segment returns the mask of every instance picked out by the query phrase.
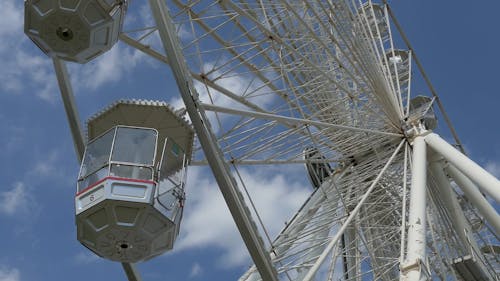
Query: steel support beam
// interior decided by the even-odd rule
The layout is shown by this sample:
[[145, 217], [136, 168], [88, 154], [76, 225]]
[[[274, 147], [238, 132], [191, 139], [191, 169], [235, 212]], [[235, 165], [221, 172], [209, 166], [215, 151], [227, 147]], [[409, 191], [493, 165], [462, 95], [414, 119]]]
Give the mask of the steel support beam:
[[477, 208], [479, 212], [495, 231], [497, 235], [500, 235], [500, 216], [498, 213], [483, 195], [471, 180], [464, 175], [457, 169], [451, 165], [446, 165], [445, 170], [448, 174], [455, 182], [461, 189], [464, 193], [467, 199]]
[[471, 226], [469, 224], [460, 206], [449, 180], [444, 172], [442, 160], [431, 161], [429, 165], [430, 171], [435, 181], [436, 181], [440, 197], [443, 201], [452, 221], [452, 225], [460, 239], [464, 248], [469, 248], [467, 253], [479, 252], [479, 248], [472, 234]]
[[269, 113], [248, 111], [244, 110], [234, 109], [203, 103], [202, 106], [205, 110], [241, 116], [245, 116], [258, 119], [273, 120], [290, 127], [290, 124], [295, 124], [312, 125], [321, 128], [329, 128], [341, 130], [348, 130], [358, 132], [362, 132], [387, 136], [398, 137], [404, 137], [400, 134], [380, 131], [356, 127], [334, 124], [318, 121], [304, 119], [273, 114]]
[[451, 145], [449, 144], [438, 135], [434, 133], [431, 133], [425, 137], [425, 140], [429, 146], [441, 155], [454, 166], [475, 183], [485, 193], [492, 197], [496, 202], [500, 203], [500, 181], [488, 172], [466, 156], [457, 150]]
[[426, 187], [427, 169], [426, 144], [423, 136], [417, 136], [413, 141], [413, 153], [411, 186], [408, 225], [408, 235], [407, 252], [405, 264], [401, 268], [401, 274], [402, 280], [409, 281], [420, 281], [424, 280], [423, 269], [423, 264], [426, 258]]
[[53, 59], [53, 63], [59, 87], [69, 126], [72, 136], [75, 150], [78, 161], [78, 163], [81, 163], [84, 153], [85, 148], [85, 144], [78, 112], [75, 102], [72, 88], [67, 68], [64, 62], [55, 56]]
[[121, 263], [122, 266], [127, 277], [129, 281], [141, 281], [141, 279], [139, 273], [136, 268], [134, 264], [128, 263]]
[[277, 273], [272, 263], [269, 255], [260, 236], [256, 225], [252, 218], [249, 210], [245, 203], [242, 195], [239, 191], [235, 180], [231, 174], [229, 167], [224, 160], [222, 152], [215, 141], [216, 139], [211, 130], [210, 124], [203, 109], [200, 105], [199, 97], [195, 90], [191, 76], [180, 47], [174, 25], [170, 16], [168, 9], [164, 0], [148, 0], [166, 53], [179, 90], [203, 150], [224, 198], [247, 248], [263, 280], [270, 281], [278, 281]]

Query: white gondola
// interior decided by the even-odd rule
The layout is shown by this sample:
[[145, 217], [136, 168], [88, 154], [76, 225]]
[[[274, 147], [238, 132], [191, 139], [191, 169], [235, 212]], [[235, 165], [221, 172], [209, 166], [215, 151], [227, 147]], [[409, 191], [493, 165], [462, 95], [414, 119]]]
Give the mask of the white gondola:
[[389, 64], [388, 70], [389, 68], [392, 79], [393, 77], [393, 82], [396, 86], [398, 84], [396, 81], [396, 76], [398, 79], [398, 81], [401, 86], [399, 87], [404, 87], [403, 85], [407, 86], [410, 77], [409, 73], [410, 69], [410, 59], [408, 50], [393, 49], [395, 50], [390, 49], [386, 51], [386, 55], [387, 61]]
[[43, 52], [52, 57], [58, 57], [65, 60], [86, 63], [108, 50], [117, 42], [119, 33], [121, 29], [128, 1], [118, 0], [26, 0], [25, 5], [25, 32], [29, 37]]
[[357, 11], [360, 22], [360, 25], [366, 26], [371, 28], [368, 30], [364, 30], [361, 28], [362, 37], [368, 37], [372, 36], [376, 37], [380, 36], [383, 41], [387, 41], [389, 37], [388, 26], [383, 10], [383, 6], [377, 4], [373, 4], [365, 3]]
[[407, 121], [409, 124], [413, 124], [416, 126], [424, 125], [423, 126], [428, 129], [435, 129], [437, 126], [437, 118], [432, 106], [434, 101], [433, 99], [428, 97], [419, 95], [410, 100], [410, 114]]
[[123, 262], [136, 262], [146, 260], [163, 253], [172, 248], [178, 233], [183, 210], [185, 180], [187, 167], [191, 154], [194, 135], [192, 128], [185, 120], [177, 116], [167, 104], [159, 102], [137, 101], [120, 101], [88, 120], [88, 142], [79, 175], [75, 200], [77, 232], [78, 240], [85, 246], [100, 256], [111, 260]]

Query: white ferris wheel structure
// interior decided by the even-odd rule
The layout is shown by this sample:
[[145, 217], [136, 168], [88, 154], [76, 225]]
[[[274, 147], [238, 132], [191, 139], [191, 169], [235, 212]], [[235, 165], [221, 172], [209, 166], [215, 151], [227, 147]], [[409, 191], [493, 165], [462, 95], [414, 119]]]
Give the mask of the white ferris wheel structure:
[[[239, 281], [316, 280], [500, 280], [500, 217], [493, 205], [500, 202], [500, 181], [467, 157], [437, 94], [387, 2], [344, 0], [307, 1], [231, 0], [149, 0], [151, 25], [123, 29], [123, 21], [126, 17], [127, 1], [109, 0], [39, 1], [27, 0], [25, 32], [42, 50], [52, 57], [79, 161], [84, 161], [84, 152], [91, 142], [84, 139], [64, 60], [85, 63], [109, 49], [118, 40], [169, 66], [184, 104], [184, 108], [172, 110], [180, 118], [188, 116], [196, 137], [183, 149], [192, 151], [181, 165], [209, 165], [254, 264], [240, 277]], [[276, 237], [269, 237], [253, 202], [244, 199], [245, 183], [239, 175], [238, 167], [250, 165], [291, 165], [302, 165], [312, 187], [309, 197]], [[125, 256], [135, 243], [123, 240], [117, 249], [123, 256], [110, 258], [121, 262], [129, 280], [141, 280], [132, 259]], [[437, 115], [441, 116], [454, 139], [452, 146], [435, 132]], [[416, 74], [428, 85], [428, 96], [417, 95], [411, 91]], [[79, 238], [81, 242], [99, 255], [105, 256], [97, 244], [89, 244]], [[163, 104], [134, 101], [136, 105], [159, 105]], [[89, 123], [96, 126], [105, 121], [95, 119]], [[154, 175], [150, 186], [156, 188]], [[81, 179], [87, 176], [82, 170]]]

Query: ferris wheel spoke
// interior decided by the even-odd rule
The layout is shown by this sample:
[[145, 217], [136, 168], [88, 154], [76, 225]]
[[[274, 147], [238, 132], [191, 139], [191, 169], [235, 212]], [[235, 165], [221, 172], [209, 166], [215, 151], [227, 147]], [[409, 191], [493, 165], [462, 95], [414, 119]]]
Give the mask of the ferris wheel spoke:
[[[298, 110], [302, 109], [301, 108], [301, 107], [294, 105], [296, 106], [292, 105], [291, 104], [291, 108], [296, 108]], [[252, 95], [247, 95], [245, 96], [249, 97]], [[363, 105], [366, 106], [366, 105], [367, 104]], [[304, 115], [303, 112], [302, 115]], [[274, 90], [273, 92], [275, 92]], [[253, 96], [255, 96], [254, 94]], [[290, 104], [289, 102], [288, 104]], [[361, 104], [363, 104], [362, 102]]]
[[[379, 26], [376, 20], [377, 18], [374, 11], [373, 6], [370, 1], [365, 4], [363, 4], [359, 1], [361, 8], [357, 12], [357, 16], [361, 18], [365, 23], [361, 25], [361, 31], [365, 36], [371, 40], [364, 42], [372, 42], [372, 44], [364, 44], [368, 50], [368, 52], [372, 52], [376, 56], [377, 61], [373, 61], [372, 67], [382, 66], [381, 71], [375, 71], [378, 75], [383, 76], [376, 79], [375, 80], [379, 88], [382, 88], [377, 92], [387, 94], [383, 96], [383, 100], [388, 99], [388, 107], [394, 107], [393, 100], [392, 91], [383, 88], [388, 86], [388, 81], [386, 75], [386, 71], [384, 71], [383, 67], [388, 65], [386, 57], [381, 55], [384, 50], [383, 43], [380, 34]], [[371, 26], [370, 21], [368, 17], [376, 23]], [[381, 46], [379, 48], [378, 42]], [[390, 75], [390, 71], [388, 74]]]
[[[262, 116], [257, 116], [261, 113], [249, 112], [234, 109], [222, 108], [208, 104], [204, 104], [205, 110], [219, 112], [228, 112], [233, 115], [244, 117], [247, 116], [248, 118], [241, 119], [225, 133], [222, 133], [219, 139], [223, 148], [223, 151], [232, 153], [236, 152], [237, 158], [231, 157], [231, 161], [240, 163], [250, 159], [250, 156], [259, 154], [263, 155], [274, 155], [297, 162], [296, 160], [302, 153], [302, 149], [308, 145], [313, 144], [319, 147], [328, 147], [332, 148], [344, 145], [345, 146], [358, 142], [354, 136], [349, 135], [350, 129], [357, 130], [357, 128], [347, 126], [344, 131], [341, 125], [338, 130], [327, 124], [326, 129], [315, 125], [325, 125], [320, 122], [317, 124], [308, 120], [295, 119], [274, 114], [262, 113]], [[398, 139], [400, 136], [394, 134], [390, 134], [386, 136], [382, 133], [373, 134], [370, 132], [359, 132], [367, 137], [379, 138], [378, 142], [384, 140], [389, 141]], [[334, 132], [339, 140], [334, 147], [329, 138]], [[344, 151], [344, 158], [351, 156], [354, 158], [356, 153]], [[332, 158], [327, 156], [325, 160], [333, 161], [339, 157]], [[278, 160], [265, 156], [268, 161]], [[286, 121], [276, 123], [276, 118]], [[311, 126], [318, 129], [310, 131]], [[260, 118], [250, 117], [255, 115]], [[281, 123], [281, 127], [276, 126]], [[223, 115], [219, 118], [225, 118]], [[346, 133], [339, 133], [342, 131]], [[291, 123], [292, 120], [295, 124]], [[250, 154], [246, 153], [247, 150]]]
[[[205, 29], [210, 30], [210, 34], [211, 36], [215, 34], [215, 31], [212, 29], [208, 29], [208, 27]], [[228, 45], [230, 42], [221, 41], [221, 45]], [[195, 78], [199, 78], [197, 79], [198, 81], [200, 77], [201, 79], [202, 74], [199, 74], [194, 76], [199, 76]], [[177, 4], [181, 3], [178, 1], [176, 1]], [[202, 21], [197, 21], [202, 23], [204, 22]], [[212, 83], [212, 86], [214, 86], [214, 83]], [[275, 93], [277, 89], [274, 89]], [[191, 10], [190, 10], [190, 14], [192, 13]], [[185, 7], [185, 6], [186, 5], [182, 6]], [[233, 53], [236, 54], [236, 53], [237, 52]], [[242, 101], [241, 98], [240, 101]], [[259, 45], [261, 44], [256, 44]], [[240, 57], [242, 56], [237, 56]], [[190, 9], [192, 8], [188, 8]], [[227, 94], [227, 91], [226, 92]], [[234, 95], [233, 96], [234, 98]]]
[[[402, 91], [401, 89], [402, 85], [400, 81], [400, 76], [398, 68], [398, 66], [395, 60], [391, 61], [393, 62], [387, 62], [389, 70], [388, 74], [389, 73], [392, 73], [392, 69], [390, 69], [390, 64], [392, 64], [394, 75], [395, 76], [391, 81], [397, 93], [399, 104], [400, 109], [403, 115], [405, 114], [405, 110], [403, 104]], [[390, 24], [387, 24], [387, 28], [390, 46], [390, 53], [392, 57], [392, 58], [396, 58], [394, 45], [391, 28]], [[388, 14], [387, 5], [384, 5], [384, 14], [386, 23], [389, 23], [389, 16]]]
[[426, 73], [414, 49], [410, 43], [407, 37], [397, 19], [394, 15], [390, 7], [387, 3], [387, 0], [382, 0], [385, 5], [387, 5], [387, 10], [390, 17], [410, 52], [413, 59], [416, 65], [429, 89], [431, 93], [436, 99], [438, 106], [451, 133], [461, 152], [465, 153], [464, 147], [459, 138], [453, 125], [452, 124], [450, 119], [444, 108], [444, 107], [434, 87]]
[[[267, 86], [279, 95], [281, 91], [273, 85], [269, 79], [262, 74], [261, 70], [255, 65], [250, 63], [250, 60], [245, 58], [237, 49], [236, 51], [237, 46], [233, 43], [225, 41], [218, 33], [202, 21], [199, 20], [197, 13], [192, 10], [193, 9], [183, 4], [179, 1], [174, 1], [174, 3], [180, 7], [184, 8], [189, 10], [189, 14], [193, 17], [193, 19], [205, 32], [209, 33], [211, 38], [215, 38], [213, 39], [222, 46], [227, 46], [223, 50], [230, 53], [235, 59], [239, 60], [241, 65], [244, 65], [263, 82], [263, 84]], [[244, 43], [247, 45], [239, 45], [241, 46], [250, 47], [246, 52], [250, 52], [252, 48], [258, 51], [269, 62], [273, 61], [266, 55], [265, 50], [260, 47], [259, 40], [256, 38], [250, 37], [252, 43]], [[246, 31], [242, 34], [250, 36], [251, 31]], [[203, 71], [199, 76], [208, 77]], [[271, 63], [270, 69], [274, 69], [277, 67]], [[229, 12], [227, 12], [223, 15], [225, 15]]]
[[[229, 163], [236, 165], [259, 165], [301, 163], [309, 164], [314, 162], [303, 158], [305, 147], [315, 147], [324, 157], [317, 162], [334, 163], [348, 171], [342, 176], [332, 176], [334, 185], [325, 184], [314, 196], [328, 196], [309, 204], [309, 216], [296, 216], [272, 244], [272, 259], [280, 277], [286, 280], [300, 280], [318, 265], [317, 274], [326, 274], [350, 280], [376, 279], [393, 281], [400, 273], [399, 266], [404, 260], [408, 206], [407, 183], [415, 171], [408, 161], [407, 152], [399, 154], [381, 178], [377, 176], [390, 156], [385, 152], [394, 150], [402, 137], [399, 121], [410, 114], [410, 101], [413, 57], [411, 48], [407, 51], [395, 49], [388, 8], [368, 1], [309, 1], [296, 3], [288, 1], [218, 1], [205, 5], [200, 2], [172, 0], [181, 10], [174, 14], [179, 25], [189, 25], [192, 37], [183, 39], [183, 51], [193, 76], [205, 86], [209, 101], [203, 101], [202, 108], [217, 119], [217, 140]], [[424, 247], [426, 251], [437, 252], [428, 270], [435, 272], [453, 272], [453, 265], [445, 258], [453, 255], [458, 236], [449, 230], [453, 221], [443, 199], [447, 197], [432, 176], [428, 183], [429, 203], [426, 216], [441, 223], [428, 229], [433, 237]], [[248, 271], [240, 280], [259, 280], [255, 268]], [[359, 202], [370, 188], [375, 188], [360, 207]], [[329, 243], [331, 237], [337, 237], [333, 247]], [[359, 207], [358, 214], [351, 218], [352, 211]], [[204, 159], [195, 159], [194, 163], [204, 164]], [[349, 217], [352, 221], [347, 227], [343, 224]], [[221, 96], [228, 97], [232, 102], [222, 101]], [[376, 188], [372, 185], [377, 178]]]
[[[319, 9], [312, 8], [311, 4], [308, 0], [305, 4], [313, 14], [315, 18], [319, 19], [323, 17], [327, 19], [318, 21], [321, 25], [326, 34], [331, 42], [336, 46], [340, 45], [339, 41], [343, 42], [347, 42], [342, 32], [339, 32], [339, 28], [337, 22], [332, 15], [338, 9], [332, 9], [330, 2], [324, 3], [318, 2], [317, 5]], [[354, 73], [350, 74], [351, 79], [356, 80], [360, 80], [359, 84], [370, 84], [367, 79], [366, 70], [363, 60], [359, 60], [359, 63], [354, 63], [353, 58], [357, 60], [357, 55], [356, 51], [352, 47], [352, 42], [349, 44], [345, 44], [345, 48], [337, 48], [337, 56], [341, 56], [347, 60], [349, 66], [352, 67]], [[331, 27], [335, 31], [329, 29], [325, 24], [325, 22], [331, 22]], [[340, 67], [342, 64], [344, 69], [347, 67], [337, 58], [336, 60]], [[337, 40], [334, 35], [335, 32], [340, 38], [340, 40]], [[319, 16], [321, 11], [323, 16]], [[329, 7], [325, 7], [326, 4]]]
[[[319, 49], [327, 50], [331, 48], [326, 44], [323, 38], [318, 37], [318, 31], [312, 29], [311, 24], [306, 23], [304, 18], [298, 14], [298, 11], [287, 2], [285, 0], [284, 5], [286, 10], [291, 12], [294, 18], [298, 19], [303, 27], [305, 28], [307, 32], [311, 35], [315, 42], [318, 42], [317, 47]], [[351, 79], [356, 80], [357, 77], [352, 74], [349, 70], [345, 68], [343, 64], [338, 58], [331, 54], [332, 53], [327, 52], [326, 54], [329, 60], [337, 63], [340, 67], [344, 67], [346, 73]], [[314, 9], [311, 8], [311, 3], [304, 2], [304, 7], [307, 7], [307, 11], [300, 11], [304, 13], [310, 12], [314, 12]], [[288, 29], [287, 25], [283, 25], [283, 29], [288, 32]], [[314, 51], [310, 53], [318, 52], [318, 50], [314, 50]], [[315, 63], [320, 63], [320, 61], [316, 61]], [[292, 47], [297, 48], [296, 45]]]
[[[273, 243], [274, 262], [281, 262], [277, 266], [279, 272], [286, 272], [294, 278], [304, 276], [317, 261], [320, 253], [325, 251], [329, 239], [325, 240], [331, 231], [338, 234], [347, 223], [345, 218], [356, 216], [355, 225], [362, 225], [369, 221], [349, 212], [350, 215], [344, 214], [344, 206], [356, 206], [361, 195], [349, 196], [341, 195], [350, 190], [349, 185], [359, 178], [359, 173], [364, 173], [362, 169], [355, 173], [346, 169], [343, 173], [335, 175], [330, 184], [324, 185], [317, 190], [305, 204], [301, 210]], [[377, 259], [374, 251], [366, 252], [366, 256], [357, 256], [358, 246], [363, 244], [367, 247], [374, 244], [373, 239], [383, 240], [389, 237], [389, 240], [394, 240], [391, 236], [398, 235], [399, 227], [394, 227], [393, 234], [385, 234], [380, 230], [377, 237], [369, 235], [358, 244], [355, 239], [345, 245], [347, 253], [354, 253], [350, 263], [351, 273], [352, 278], [356, 278], [370, 274], [380, 275], [385, 280], [385, 272], [397, 265], [398, 253], [397, 248], [395, 258], [385, 259], [383, 255]], [[371, 184], [372, 188], [376, 185], [378, 180], [387, 179], [380, 177], [380, 173], [387, 169], [390, 162], [380, 162], [380, 168], [370, 172]], [[371, 195], [376, 197], [375, 201], [367, 205], [362, 202], [354, 210], [362, 205], [364, 209], [368, 210], [389, 199], [383, 197], [384, 192], [376, 192]], [[371, 262], [371, 273], [355, 272], [361, 268], [352, 263]], [[402, 144], [400, 144], [394, 154], [388, 155], [384, 159], [393, 160]], [[332, 253], [332, 260], [329, 267], [331, 268], [340, 255]], [[251, 273], [243, 275], [248, 277], [240, 280], [256, 280], [249, 277]], [[359, 166], [368, 165], [372, 160], [367, 159], [365, 164], [360, 163]], [[344, 204], [339, 204], [340, 197], [346, 200]], [[385, 215], [380, 219], [374, 221], [385, 221]]]
[[314, 277], [318, 270], [320, 266], [325, 260], [327, 256], [333, 248], [347, 227], [351, 222], [357, 214], [370, 194], [373, 190], [377, 184], [383, 174], [387, 169], [398, 153], [404, 142], [401, 142], [398, 147], [388, 161], [374, 180], [368, 189], [354, 209], [350, 213], [348, 217], [332, 239], [330, 241], [327, 247], [323, 250], [321, 255], [317, 259], [314, 264], [309, 270], [307, 274], [304, 278], [304, 280], [310, 280]]
[[205, 110], [210, 111], [214, 111], [218, 112], [245, 116], [264, 119], [269, 120], [274, 120], [283, 124], [287, 125], [295, 123], [306, 125], [313, 125], [324, 128], [329, 128], [343, 130], [348, 130], [357, 132], [361, 132], [386, 136], [395, 137], [402, 137], [403, 135], [395, 133], [378, 131], [373, 130], [369, 129], [359, 128], [322, 122], [310, 120], [296, 118], [277, 115], [265, 113], [252, 112], [248, 111], [225, 108], [209, 104], [202, 104]]
[[[390, 158], [402, 136], [399, 121], [412, 112], [410, 106], [413, 52], [396, 49], [390, 23], [392, 16], [387, 6], [361, 1], [292, 2], [288, 1], [215, 1], [211, 2], [171, 0], [176, 9], [173, 13], [184, 57], [202, 101], [200, 109], [205, 111], [215, 129], [216, 141], [224, 154], [226, 162], [235, 165], [286, 165], [292, 163], [310, 164], [315, 163], [333, 164], [344, 173], [331, 175], [329, 180], [335, 184], [324, 183], [307, 202], [308, 215], [296, 215], [273, 242], [271, 252], [272, 262], [282, 280], [298, 280], [313, 275], [359, 281], [365, 279], [395, 280], [400, 273], [399, 266], [405, 259], [404, 250], [407, 240], [408, 195], [406, 190], [410, 175], [416, 173], [406, 152]], [[464, 243], [464, 236], [453, 229], [457, 219], [450, 203], [449, 182], [434, 170], [428, 182], [427, 230], [432, 237], [424, 246], [426, 252], [437, 253], [428, 257], [431, 263], [426, 270], [435, 276], [454, 276], [454, 264], [449, 260]], [[318, 159], [305, 159], [304, 150], [314, 146], [324, 158]], [[253, 267], [240, 280], [260, 280], [258, 272]], [[139, 44], [143, 51], [163, 61], [168, 57]], [[479, 216], [468, 209], [463, 213], [468, 223]], [[200, 165], [208, 163], [199, 153], [190, 163]], [[393, 159], [383, 176], [379, 177], [389, 159]], [[482, 242], [475, 246], [476, 251], [488, 243]], [[429, 226], [430, 221], [440, 222]], [[370, 196], [363, 200], [370, 189]]]
[[[291, 53], [289, 54], [294, 54], [292, 53]], [[309, 65], [311, 65], [310, 63]], [[317, 71], [316, 70], [316, 72], [317, 72]], [[321, 75], [321, 74], [320, 73], [320, 75]]]
[[[206, 77], [196, 73], [191, 72], [191, 76], [197, 81], [206, 85], [217, 92], [221, 93], [239, 103], [247, 107], [260, 112], [265, 112], [264, 109], [242, 97], [215, 83], [211, 80]], [[151, 56], [156, 59], [165, 63], [168, 63], [168, 58], [160, 53], [154, 50], [147, 45], [142, 44], [124, 33], [120, 34], [120, 39], [125, 43]]]
[[[168, 147], [163, 131], [172, 130], [168, 122], [155, 126], [157, 138], [166, 142], [161, 157], [154, 156], [151, 166], [137, 165], [151, 171], [147, 188], [153, 190], [155, 201], [162, 187], [159, 175], [163, 174], [163, 152], [176, 154], [184, 177], [186, 165], [209, 165], [231, 214], [255, 265], [241, 277], [241, 281], [273, 280], [306, 281], [321, 279], [350, 281], [373, 280], [456, 280], [469, 279], [494, 280], [500, 271], [499, 214], [488, 200], [500, 201], [500, 181], [435, 134], [436, 115], [432, 107], [435, 100], [462, 153], [463, 148], [434, 88], [413, 49], [386, 1], [358, 0], [298, 1], [278, 0], [149, 0], [151, 16], [145, 16], [140, 10], [140, 17], [124, 22], [129, 0], [104, 3], [91, 12], [82, 5], [69, 12], [61, 2], [50, 15], [39, 11], [43, 1], [28, 0], [25, 4], [27, 18], [25, 32], [52, 59], [78, 158], [106, 140], [97, 132], [107, 126], [107, 117], [98, 122], [95, 116], [89, 128], [94, 134], [85, 146], [64, 60], [86, 63], [112, 48], [117, 39], [170, 67], [185, 107], [174, 110], [165, 104], [160, 105], [185, 129], [190, 125], [179, 121], [189, 115], [192, 125], [181, 154]], [[313, 190], [308, 199], [273, 240], [238, 169], [243, 165], [285, 165], [302, 163]], [[119, 240], [119, 249], [104, 253], [104, 257], [121, 262], [129, 280], [141, 279], [132, 262], [148, 259], [160, 251], [126, 256], [139, 248]], [[78, 239], [96, 253], [101, 252], [87, 241], [90, 224], [91, 209], [103, 211], [100, 201], [84, 210], [77, 210]], [[100, 24], [83, 27], [92, 37], [73, 36], [80, 26], [65, 26], [72, 17], [88, 16], [101, 10], [107, 17]], [[423, 78], [433, 97], [411, 97], [414, 77]], [[140, 109], [135, 114], [115, 113], [122, 116], [137, 115], [143, 124], [164, 119], [158, 114]], [[134, 102], [128, 107], [157, 106], [157, 102]], [[61, 24], [56, 33], [46, 34], [45, 26]], [[111, 149], [114, 154], [118, 130], [115, 126]], [[173, 246], [175, 234], [162, 249], [161, 253]], [[156, 208], [152, 201], [140, 203], [147, 209]], [[270, 246], [269, 252], [261, 237], [263, 229]], [[109, 197], [104, 204], [123, 204]], [[408, 50], [396, 48], [401, 38]], [[130, 180], [136, 180], [143, 176], [133, 171]], [[412, 75], [412, 64], [416, 64], [420, 74]], [[84, 50], [67, 51], [78, 45], [85, 45]], [[75, 198], [84, 200], [86, 194], [82, 190]], [[85, 173], [79, 184], [94, 175]], [[178, 228], [180, 219], [171, 220], [163, 214], [171, 222]], [[142, 232], [141, 226], [133, 225], [134, 231]], [[113, 173], [110, 155], [108, 174]], [[132, 121], [123, 119], [128, 127]], [[87, 170], [84, 160], [81, 170]], [[109, 114], [109, 120], [118, 120]], [[118, 162], [128, 167], [130, 163]], [[260, 228], [254, 221], [256, 215]]]
[[[357, 44], [365, 54], [373, 53], [376, 59], [374, 61], [373, 56], [367, 56], [365, 55], [363, 60], [367, 62], [367, 66], [371, 69], [369, 72], [372, 76], [372, 82], [375, 88], [374, 92], [381, 103], [385, 104], [384, 108], [389, 111], [390, 114], [400, 115], [401, 110], [395, 101], [394, 89], [389, 81], [391, 73], [386, 70], [388, 65], [386, 56], [381, 55], [381, 53], [385, 53], [384, 43], [382, 39], [381, 33], [378, 22], [382, 17], [375, 15], [374, 8], [379, 6], [372, 5], [370, 1], [364, 4], [360, 2], [358, 3], [361, 8], [357, 9], [355, 13], [351, 12], [353, 16], [358, 18], [364, 23], [359, 25], [360, 27], [357, 31], [361, 33], [364, 37], [370, 40], [355, 40]], [[356, 6], [353, 0], [351, 5]], [[385, 29], [388, 24], [384, 23], [384, 27]], [[350, 10], [347, 6], [345, 10]], [[371, 23], [372, 20], [374, 24]]]

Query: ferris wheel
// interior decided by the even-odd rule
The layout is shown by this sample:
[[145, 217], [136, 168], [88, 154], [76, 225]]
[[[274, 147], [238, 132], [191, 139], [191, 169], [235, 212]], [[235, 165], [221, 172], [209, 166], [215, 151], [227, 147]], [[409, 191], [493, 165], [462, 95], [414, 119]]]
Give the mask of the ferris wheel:
[[[75, 202], [79, 241], [97, 254], [122, 263], [130, 280], [140, 279], [132, 264], [158, 255], [172, 248], [181, 224], [187, 166], [209, 164], [254, 264], [239, 280], [500, 280], [500, 216], [490, 202], [500, 202], [500, 182], [467, 157], [437, 95], [399, 24], [386, 3], [341, 0], [311, 1], [149, 0], [152, 21], [150, 26], [139, 25], [129, 30], [122, 29], [128, 1], [87, 0], [54, 2], [27, 0], [26, 5], [26, 33], [43, 51], [52, 56], [78, 154], [82, 163]], [[183, 101], [183, 108], [175, 109], [165, 103], [145, 101], [119, 101], [88, 120], [87, 143], [83, 138], [64, 60], [86, 63], [111, 48], [117, 39], [170, 66]], [[237, 170], [244, 165], [304, 165], [304, 177], [311, 182], [311, 194], [276, 237], [264, 243], [261, 233], [265, 228], [253, 203], [244, 199], [245, 184]], [[442, 115], [457, 144], [452, 146], [435, 133], [438, 113]], [[429, 87], [429, 96], [413, 95], [412, 84], [417, 69]], [[405, 42], [405, 46], [395, 46], [396, 36]]]

